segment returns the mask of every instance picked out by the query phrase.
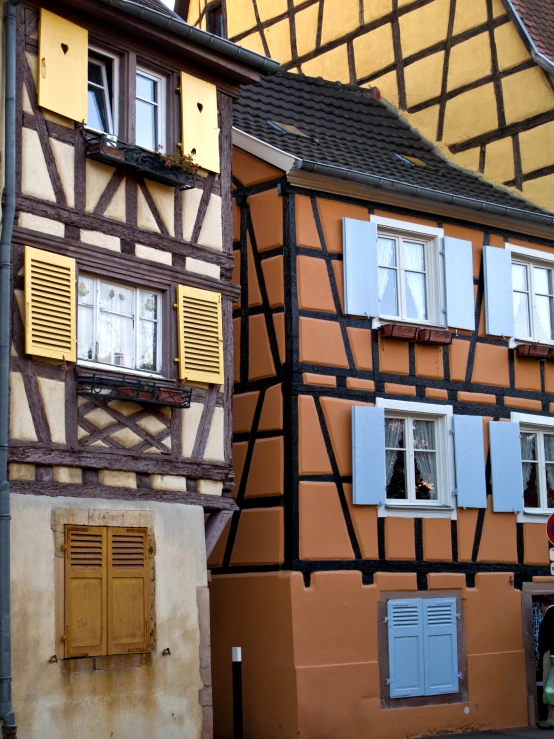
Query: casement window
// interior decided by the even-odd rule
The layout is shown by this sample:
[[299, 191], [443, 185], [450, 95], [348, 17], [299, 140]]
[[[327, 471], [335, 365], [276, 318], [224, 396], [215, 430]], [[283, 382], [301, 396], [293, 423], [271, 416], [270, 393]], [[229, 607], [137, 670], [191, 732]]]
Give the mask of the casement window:
[[521, 457], [523, 485], [524, 509], [541, 510], [554, 509], [554, 427], [547, 430], [520, 425]]
[[165, 79], [151, 72], [141, 68], [137, 68], [136, 77], [136, 99], [135, 103], [136, 117], [136, 145], [154, 151], [165, 148]]
[[154, 291], [128, 286], [82, 274], [78, 277], [78, 360], [157, 374], [161, 371], [162, 311], [162, 295]]
[[512, 278], [514, 325], [514, 334], [516, 338], [529, 339], [538, 342], [550, 342], [554, 341], [553, 306], [554, 290], [552, 268], [543, 264], [539, 264], [512, 259]]
[[96, 131], [112, 135], [117, 135], [118, 108], [116, 91], [118, 86], [118, 61], [116, 57], [90, 47], [88, 59], [88, 107], [87, 128]]
[[151, 651], [152, 626], [150, 609], [150, 586], [148, 530], [143, 528], [92, 527], [67, 525], [65, 529], [64, 636], [65, 658], [125, 654]]
[[345, 313], [373, 318], [372, 327], [379, 327], [383, 323], [398, 322], [473, 330], [475, 326], [472, 251], [471, 242], [444, 236], [442, 229], [398, 221], [383, 217], [371, 216], [371, 222], [343, 218], [343, 245]]
[[443, 598], [419, 598], [391, 599], [387, 600], [388, 676], [386, 682], [390, 699], [396, 699], [459, 694], [461, 674], [459, 668], [458, 631], [461, 620], [456, 597]]

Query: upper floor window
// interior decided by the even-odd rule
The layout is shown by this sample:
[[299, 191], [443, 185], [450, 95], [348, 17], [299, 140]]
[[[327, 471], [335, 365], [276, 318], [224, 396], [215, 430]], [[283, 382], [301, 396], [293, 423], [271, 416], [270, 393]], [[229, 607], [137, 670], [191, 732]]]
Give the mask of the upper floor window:
[[106, 134], [117, 134], [117, 109], [116, 90], [118, 77], [117, 58], [91, 48], [89, 52], [88, 65], [88, 111], [87, 126], [92, 129]]
[[383, 317], [398, 318], [420, 322], [427, 322], [429, 318], [428, 304], [429, 270], [430, 256], [428, 242], [415, 240], [397, 235], [378, 234], [379, 289], [380, 313]]
[[553, 300], [554, 294], [552, 268], [544, 264], [512, 259], [512, 279], [514, 322], [514, 337], [536, 341], [554, 341]]
[[520, 435], [524, 504], [524, 509], [554, 509], [554, 428], [543, 429], [533, 428], [522, 426]]
[[165, 79], [143, 68], [138, 68], [136, 74], [136, 145], [154, 151], [165, 146], [164, 126], [165, 114], [164, 106], [165, 88]]

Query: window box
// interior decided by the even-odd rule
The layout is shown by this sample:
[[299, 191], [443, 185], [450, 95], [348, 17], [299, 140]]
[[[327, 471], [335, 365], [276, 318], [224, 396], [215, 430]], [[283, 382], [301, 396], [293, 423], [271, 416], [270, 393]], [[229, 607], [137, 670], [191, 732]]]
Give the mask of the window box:
[[452, 343], [452, 332], [443, 330], [427, 329], [420, 329], [417, 338], [418, 343], [434, 345], [448, 345]]
[[516, 346], [516, 352], [518, 357], [531, 358], [537, 358], [546, 360], [550, 359], [554, 360], [554, 351], [551, 346], [540, 344], [523, 343]]
[[194, 187], [195, 179], [195, 173], [171, 167], [167, 167], [157, 154], [137, 146], [113, 140], [105, 134], [88, 137], [86, 141], [86, 157], [109, 165], [121, 167], [127, 171], [161, 183], [181, 189], [190, 189]]
[[387, 338], [405, 341], [415, 341], [418, 335], [418, 327], [409, 325], [390, 323], [382, 326], [381, 331], [381, 335], [383, 338]]
[[122, 400], [154, 405], [168, 406], [186, 409], [190, 407], [192, 388], [177, 387], [172, 381], [154, 380], [146, 379], [129, 375], [114, 375], [92, 372], [84, 372], [80, 370], [77, 377], [77, 395], [82, 396], [91, 396], [107, 400]]

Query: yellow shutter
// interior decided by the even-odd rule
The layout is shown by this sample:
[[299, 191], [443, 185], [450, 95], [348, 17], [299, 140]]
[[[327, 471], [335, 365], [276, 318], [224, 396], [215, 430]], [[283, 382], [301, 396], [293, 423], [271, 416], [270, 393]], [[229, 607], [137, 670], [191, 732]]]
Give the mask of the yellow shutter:
[[106, 529], [101, 527], [65, 526], [65, 657], [107, 655], [107, 566]]
[[108, 654], [121, 654], [150, 651], [149, 580], [147, 550], [147, 529], [131, 528], [108, 528]]
[[219, 293], [186, 286], [177, 285], [177, 315], [179, 354], [179, 373], [180, 379], [218, 384], [222, 384], [224, 379], [221, 298]]
[[187, 155], [192, 149], [196, 149], [196, 162], [204, 169], [214, 172], [220, 173], [218, 113], [217, 104], [217, 93], [215, 85], [181, 71], [182, 147], [182, 152]]
[[38, 104], [49, 110], [79, 122], [86, 123], [88, 100], [88, 32], [79, 26], [61, 17], [41, 8], [39, 35]]
[[26, 246], [24, 267], [25, 277], [25, 349], [27, 354], [61, 360], [76, 361], [76, 314], [75, 291], [75, 260], [58, 254]]

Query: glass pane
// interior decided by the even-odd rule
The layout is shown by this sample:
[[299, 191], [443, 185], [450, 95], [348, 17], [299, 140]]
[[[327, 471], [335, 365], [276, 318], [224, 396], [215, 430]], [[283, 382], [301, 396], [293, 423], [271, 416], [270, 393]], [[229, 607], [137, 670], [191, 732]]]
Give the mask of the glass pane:
[[545, 460], [548, 462], [554, 462], [554, 434], [544, 434], [544, 440]]
[[554, 508], [554, 464], [545, 464], [546, 472], [547, 501], [546, 502], [548, 508]]
[[98, 361], [115, 365], [132, 368], [134, 367], [134, 340], [133, 319], [112, 314], [101, 312], [99, 316], [98, 335]]
[[513, 295], [514, 314], [515, 330], [515, 336], [520, 337], [529, 337], [530, 335], [528, 294], [519, 292], [514, 292]]
[[388, 449], [392, 448], [396, 449], [401, 448], [399, 449], [405, 448], [404, 431], [405, 423], [403, 419], [397, 419], [385, 418], [385, 447]]
[[426, 282], [425, 275], [421, 273], [405, 272], [406, 286], [406, 317], [412, 319], [420, 321], [427, 319], [426, 300]]
[[532, 508], [536, 508], [540, 507], [539, 498], [539, 494], [537, 477], [538, 465], [537, 463], [523, 462], [522, 467], [524, 494], [524, 507]]
[[517, 264], [512, 263], [512, 284], [514, 290], [523, 291], [528, 291], [527, 270], [526, 265]]
[[79, 304], [78, 311], [78, 359], [95, 360], [94, 351], [93, 318], [93, 307]]
[[157, 102], [157, 83], [154, 81], [138, 73], [136, 74], [136, 96], [152, 102]]
[[152, 371], [156, 371], [157, 367], [157, 324], [150, 321], [140, 321], [139, 338], [139, 344], [137, 368], [143, 370]]
[[534, 461], [537, 459], [536, 452], [536, 434], [523, 432], [520, 435], [521, 456], [522, 460]]
[[398, 316], [397, 287], [397, 271], [393, 269], [379, 267], [379, 286], [378, 284], [380, 305], [379, 309], [380, 315], [394, 316]]
[[88, 305], [92, 306], [94, 303], [94, 280], [80, 275], [78, 282], [78, 305]]
[[136, 102], [136, 144], [144, 148], [155, 150], [157, 146], [157, 128], [156, 124], [157, 116], [157, 108], [151, 104], [137, 99]]
[[104, 86], [104, 82], [102, 72], [102, 65], [98, 64], [93, 61], [89, 60], [88, 63], [88, 81], [93, 83], [97, 85]]
[[107, 103], [105, 90], [89, 86], [88, 93], [88, 111], [87, 126], [101, 132], [110, 133], [107, 109]]
[[424, 244], [406, 241], [403, 241], [403, 247], [404, 265], [405, 269], [412, 271], [425, 271], [425, 253]]
[[417, 500], [438, 500], [436, 465], [436, 454], [432, 452], [415, 452], [415, 496]]
[[534, 268], [533, 272], [534, 282], [534, 291], [539, 294], [546, 295], [552, 295], [551, 270], [543, 268]]
[[102, 282], [100, 288], [100, 307], [101, 311], [110, 311], [118, 314], [130, 316], [134, 316], [134, 290], [118, 285], [113, 285]]
[[395, 239], [379, 237], [377, 242], [378, 254], [378, 265], [386, 267], [396, 267], [396, 243]]
[[552, 338], [552, 298], [546, 296], [536, 295], [534, 300], [535, 312], [534, 338], [538, 340], [546, 340], [550, 341]]
[[158, 295], [149, 292], [141, 291], [139, 301], [139, 314], [141, 318], [145, 318], [155, 320], [158, 318]]
[[390, 467], [390, 475], [387, 474], [388, 483], [386, 490], [386, 497], [395, 500], [404, 500], [407, 498], [405, 474], [405, 451], [386, 451], [386, 459], [387, 471]]
[[414, 420], [413, 425], [413, 433], [414, 449], [419, 450], [424, 450], [428, 451], [436, 449], [435, 442], [435, 421], [430, 421]]

